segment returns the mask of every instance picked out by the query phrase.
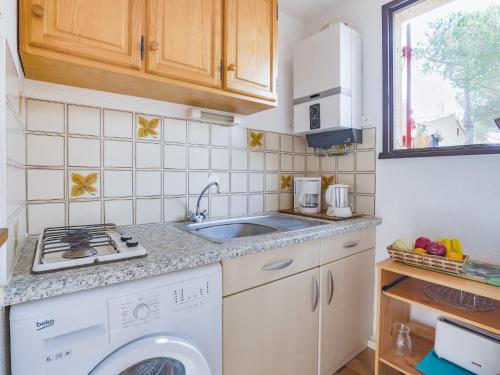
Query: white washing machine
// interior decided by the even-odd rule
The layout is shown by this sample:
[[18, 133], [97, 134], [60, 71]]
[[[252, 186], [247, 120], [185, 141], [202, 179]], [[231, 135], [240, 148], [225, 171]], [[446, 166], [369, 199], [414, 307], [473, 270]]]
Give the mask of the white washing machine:
[[222, 375], [222, 294], [220, 265], [218, 264], [109, 286], [12, 306], [10, 315], [11, 341], [11, 362], [13, 375], [176, 375]]

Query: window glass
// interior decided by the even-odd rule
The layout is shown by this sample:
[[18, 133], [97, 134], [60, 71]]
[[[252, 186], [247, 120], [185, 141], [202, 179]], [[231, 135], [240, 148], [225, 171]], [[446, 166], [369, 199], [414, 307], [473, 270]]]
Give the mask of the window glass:
[[500, 0], [421, 0], [393, 13], [392, 55], [393, 59], [393, 149], [414, 149], [481, 144], [500, 144]]
[[185, 367], [181, 362], [175, 359], [171, 358], [152, 358], [140, 362], [128, 368], [124, 371], [123, 371], [118, 375], [186, 375]]

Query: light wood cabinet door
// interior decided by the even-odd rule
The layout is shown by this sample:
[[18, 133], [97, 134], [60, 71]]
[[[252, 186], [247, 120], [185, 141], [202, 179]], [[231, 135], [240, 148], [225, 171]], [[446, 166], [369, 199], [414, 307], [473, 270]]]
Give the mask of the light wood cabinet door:
[[136, 69], [141, 68], [141, 37], [143, 33], [143, 25], [145, 4], [143, 0], [20, 0], [20, 9], [22, 16], [21, 28], [28, 28], [27, 32], [22, 31], [28, 38], [29, 45], [81, 57]]
[[224, 88], [231, 91], [272, 100], [276, 100], [277, 54], [277, 2], [273, 0], [226, 0], [224, 16], [225, 52], [225, 75]]
[[208, 86], [220, 87], [220, 76], [222, 33], [221, 29], [222, 19], [221, 0], [150, 0], [148, 4], [147, 17], [148, 30], [147, 61], [147, 71], [164, 77], [191, 82]]
[[321, 284], [322, 294], [321, 298], [320, 349], [320, 375], [331, 375], [361, 350], [366, 347], [368, 338], [372, 335], [373, 321], [374, 266], [374, 248], [328, 264], [321, 267]]
[[314, 307], [315, 295], [318, 291], [319, 269], [317, 268], [227, 297], [223, 299], [223, 375], [275, 375], [279, 374], [294, 375], [317, 374], [319, 305]]

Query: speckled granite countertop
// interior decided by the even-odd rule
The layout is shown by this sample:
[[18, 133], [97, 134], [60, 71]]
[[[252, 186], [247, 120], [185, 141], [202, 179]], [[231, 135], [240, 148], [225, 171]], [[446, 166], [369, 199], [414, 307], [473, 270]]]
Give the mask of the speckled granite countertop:
[[132, 233], [148, 251], [147, 257], [125, 261], [36, 275], [31, 274], [36, 238], [31, 236], [26, 240], [14, 270], [11, 280], [4, 289], [4, 305], [11, 305], [103, 286], [167, 273], [209, 264], [223, 260], [270, 250], [360, 229], [380, 224], [382, 219], [374, 217], [363, 217], [342, 221], [330, 222], [326, 225], [286, 232], [243, 238], [220, 244], [211, 242], [177, 228], [175, 224], [166, 223], [134, 226], [120, 229], [125, 233]]

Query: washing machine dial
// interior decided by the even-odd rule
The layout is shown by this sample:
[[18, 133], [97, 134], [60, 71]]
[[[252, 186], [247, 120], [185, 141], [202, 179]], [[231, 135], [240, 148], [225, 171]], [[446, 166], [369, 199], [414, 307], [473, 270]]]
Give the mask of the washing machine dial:
[[149, 306], [145, 303], [139, 303], [134, 309], [133, 314], [136, 319], [143, 320], [149, 317], [150, 310]]

